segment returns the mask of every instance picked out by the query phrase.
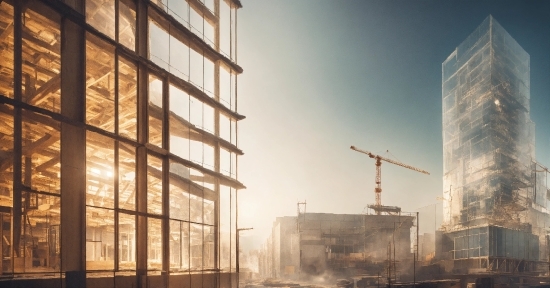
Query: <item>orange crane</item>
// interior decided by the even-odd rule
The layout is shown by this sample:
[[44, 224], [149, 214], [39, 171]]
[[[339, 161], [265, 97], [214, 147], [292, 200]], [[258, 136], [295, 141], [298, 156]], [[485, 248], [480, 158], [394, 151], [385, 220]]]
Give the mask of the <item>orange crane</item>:
[[375, 191], [375, 205], [368, 205], [369, 208], [373, 208], [379, 216], [381, 212], [400, 212], [400, 208], [387, 206], [382, 206], [381, 201], [381, 194], [382, 190], [381, 185], [381, 168], [382, 160], [386, 162], [390, 163], [413, 170], [425, 174], [430, 175], [430, 173], [424, 170], [390, 159], [371, 153], [371, 152], [359, 149], [354, 146], [349, 147], [353, 150], [367, 155], [371, 158], [375, 159], [376, 173], [375, 184], [376, 182]]

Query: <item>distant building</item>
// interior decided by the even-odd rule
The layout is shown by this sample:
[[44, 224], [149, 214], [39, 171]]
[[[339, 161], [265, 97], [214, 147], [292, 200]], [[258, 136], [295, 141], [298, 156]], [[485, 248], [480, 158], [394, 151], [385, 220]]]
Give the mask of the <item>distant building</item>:
[[296, 279], [311, 276], [331, 275], [349, 276], [362, 274], [379, 275], [386, 275], [388, 271], [388, 263], [393, 263], [391, 269], [395, 269], [399, 273], [392, 273], [391, 278], [405, 271], [408, 273], [412, 260], [410, 232], [414, 222], [414, 217], [401, 215], [330, 214], [326, 213], [301, 213], [298, 217], [294, 216], [279, 217], [274, 221], [272, 233], [266, 242], [260, 257], [260, 272], [265, 277]]
[[245, 118], [237, 112], [237, 77], [242, 71], [236, 56], [236, 16], [241, 4], [239, 0], [168, 1], [164, 0], [4, 0], [0, 4], [0, 287], [236, 287], [236, 191], [245, 187], [237, 179], [237, 156], [243, 153], [237, 146], [237, 122]]
[[535, 135], [534, 124], [530, 118], [530, 57], [493, 17], [489, 16], [442, 64], [443, 151], [444, 171], [444, 208], [443, 213], [445, 233], [441, 257], [454, 260], [454, 270], [459, 271], [470, 269], [513, 271], [535, 271], [538, 260], [548, 260], [544, 227], [550, 227], [547, 188], [542, 180], [547, 176], [535, 159]]

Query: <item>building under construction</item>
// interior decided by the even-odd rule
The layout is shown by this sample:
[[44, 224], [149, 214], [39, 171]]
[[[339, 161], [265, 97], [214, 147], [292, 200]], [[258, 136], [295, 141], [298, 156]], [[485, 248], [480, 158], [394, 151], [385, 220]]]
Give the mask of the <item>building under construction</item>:
[[530, 57], [493, 17], [489, 16], [463, 43], [458, 46], [442, 65], [442, 86], [444, 185], [443, 232], [437, 235], [436, 258], [452, 260], [452, 265], [446, 267], [455, 273], [491, 272], [514, 273], [525, 272], [534, 275], [548, 273], [550, 216], [548, 212], [549, 194], [547, 183], [548, 169], [536, 162], [534, 124], [530, 118]]
[[243, 70], [236, 63], [236, 14], [241, 5], [239, 0], [154, 1], [140, 0], [3, 0], [0, 4], [0, 287], [183, 287], [236, 287], [236, 191], [245, 187], [236, 179], [237, 157], [243, 153], [237, 146], [237, 121], [245, 118], [237, 112], [236, 78]]
[[328, 213], [304, 213], [295, 216], [279, 217], [274, 221], [271, 235], [267, 240], [260, 255], [260, 274], [264, 277], [270, 277], [292, 279], [307, 279], [313, 277], [326, 277], [332, 279], [357, 275], [370, 275], [376, 278], [380, 276], [384, 283], [388, 277], [394, 281], [401, 278], [403, 273], [410, 274], [413, 263], [413, 253], [411, 253], [411, 228], [415, 223], [413, 216], [399, 215], [332, 214]]

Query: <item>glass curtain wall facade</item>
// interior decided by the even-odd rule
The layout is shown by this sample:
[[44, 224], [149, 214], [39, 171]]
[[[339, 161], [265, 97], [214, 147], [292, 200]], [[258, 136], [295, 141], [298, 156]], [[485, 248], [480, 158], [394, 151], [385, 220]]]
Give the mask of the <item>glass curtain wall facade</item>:
[[235, 287], [237, 191], [245, 187], [237, 179], [237, 158], [244, 153], [237, 146], [237, 122], [245, 117], [237, 113], [237, 77], [243, 69], [236, 64], [237, 10], [242, 6], [238, 0], [174, 0], [152, 1], [128, 0], [77, 0], [49, 1], [0, 1], [0, 197], [1, 247], [0, 276], [24, 279], [28, 276], [53, 275], [69, 287], [100, 287], [103, 279], [117, 279], [115, 287], [139, 287], [143, 284], [164, 287]]
[[[529, 56], [517, 43], [490, 15], [447, 59], [443, 64], [443, 134], [444, 166], [444, 224], [450, 227], [471, 225], [489, 219], [501, 225], [509, 221], [509, 215], [528, 207], [532, 199], [531, 167], [534, 156], [534, 124], [530, 119], [529, 108]], [[539, 205], [546, 207], [546, 201], [540, 201]]]
[[[442, 94], [444, 182], [443, 227], [446, 232], [448, 258], [463, 261], [463, 269], [476, 268], [494, 269], [504, 263], [526, 263], [521, 271], [538, 272], [535, 262], [548, 260], [547, 228], [550, 224], [546, 179], [547, 170], [535, 160], [535, 129], [530, 117], [530, 57], [493, 17], [489, 16], [442, 64]], [[513, 265], [503, 267], [506, 271], [513, 270]]]

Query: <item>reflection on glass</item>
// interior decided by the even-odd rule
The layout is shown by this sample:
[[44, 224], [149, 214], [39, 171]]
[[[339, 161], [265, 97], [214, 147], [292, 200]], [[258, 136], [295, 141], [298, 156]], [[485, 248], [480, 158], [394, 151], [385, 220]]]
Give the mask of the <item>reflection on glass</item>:
[[208, 132], [209, 132], [214, 135], [214, 129], [215, 115], [214, 117], [215, 109], [210, 106], [204, 103], [203, 108], [203, 129]]
[[185, 27], [189, 27], [189, 5], [187, 1], [170, 1], [168, 4], [168, 13], [173, 16], [179, 22]]
[[[22, 57], [23, 58], [22, 73], [22, 97], [23, 101], [29, 104], [47, 109], [54, 112], [60, 112], [60, 94], [61, 80], [60, 75], [61, 61], [60, 56], [61, 38], [59, 20], [51, 20], [29, 9], [24, 13], [23, 26]], [[42, 9], [49, 10], [48, 8], [40, 7]]]
[[231, 242], [231, 216], [232, 216], [230, 208], [231, 208], [231, 200], [230, 189], [228, 186], [220, 185], [220, 203], [219, 207], [220, 211], [219, 224], [220, 236], [220, 269], [225, 272], [230, 271], [231, 259], [231, 255], [232, 247], [236, 244]]
[[189, 80], [189, 48], [187, 44], [183, 43], [174, 36], [170, 35], [170, 51], [169, 64], [170, 62], [169, 72], [178, 77], [187, 81]]
[[92, 206], [114, 208], [114, 182], [115, 178], [114, 171], [114, 139], [92, 132], [88, 131], [86, 133], [86, 179], [87, 183], [86, 196], [86, 204]]
[[220, 65], [219, 82], [219, 97], [221, 104], [229, 108], [231, 108], [231, 80], [230, 71], [224, 65]]
[[168, 71], [169, 69], [169, 48], [170, 38], [168, 32], [161, 28], [157, 23], [150, 19], [149, 22], [149, 59], [162, 68]]
[[190, 135], [189, 122], [189, 95], [182, 90], [170, 84], [169, 92], [170, 98], [170, 125], [170, 152], [184, 159], [189, 160], [189, 141]]
[[201, 51], [198, 52], [191, 48], [190, 53], [190, 82], [194, 84], [196, 86], [201, 90], [203, 90], [204, 85], [203, 76], [203, 71], [204, 71], [203, 67], [203, 62], [204, 58]]
[[147, 159], [148, 168], [147, 166], [147, 209], [148, 213], [158, 214], [162, 214], [162, 159], [148, 154]]
[[189, 220], [189, 193], [187, 192], [190, 184], [182, 178], [171, 173], [170, 180], [170, 218], [174, 219], [183, 220]]
[[202, 259], [203, 255], [203, 225], [191, 223], [190, 226], [190, 268], [194, 270], [199, 270], [203, 269], [203, 263]]
[[149, 121], [148, 130], [149, 131], [148, 135], [149, 143], [157, 146], [162, 147], [162, 142], [163, 114], [162, 106], [163, 100], [163, 83], [160, 79], [153, 75], [149, 75], [149, 80], [148, 110]]
[[203, 198], [192, 194], [190, 196], [190, 200], [189, 204], [190, 208], [190, 221], [193, 222], [199, 223], [203, 223]]
[[191, 31], [195, 34], [201, 38], [203, 37], [203, 19], [201, 15], [193, 8], [191, 9], [190, 10], [190, 19]]
[[203, 213], [204, 213], [203, 219], [205, 224], [214, 225], [214, 208], [215, 208], [213, 200], [204, 199]]
[[230, 9], [229, 4], [225, 1], [220, 1], [220, 5], [219, 28], [219, 39], [220, 37], [219, 49], [222, 54], [228, 58], [230, 58], [231, 53], [231, 49], [230, 44], [231, 46], [230, 33], [231, 33], [230, 26], [231, 25], [230, 20], [231, 15], [230, 14]]
[[204, 227], [203, 225], [203, 234], [204, 232], [203, 239], [203, 269], [214, 269], [214, 227], [205, 225]]
[[115, 250], [114, 235], [114, 211], [109, 209], [96, 208], [92, 207], [86, 207], [86, 270], [109, 270], [114, 269]]

